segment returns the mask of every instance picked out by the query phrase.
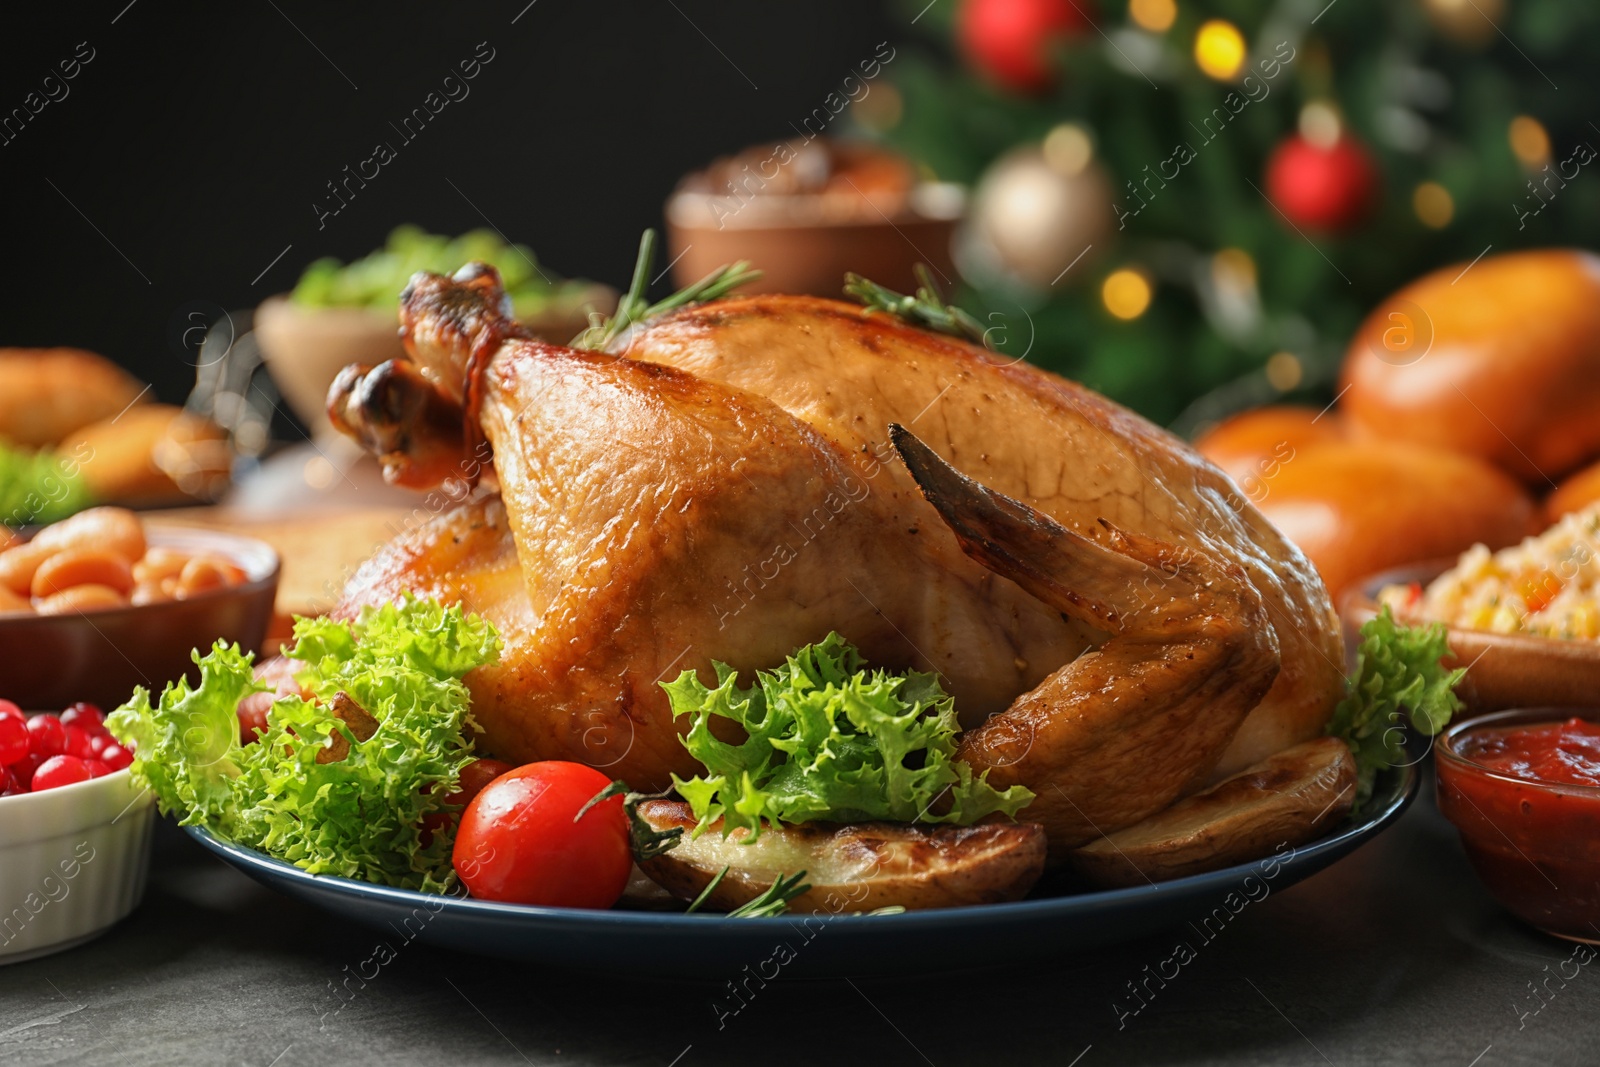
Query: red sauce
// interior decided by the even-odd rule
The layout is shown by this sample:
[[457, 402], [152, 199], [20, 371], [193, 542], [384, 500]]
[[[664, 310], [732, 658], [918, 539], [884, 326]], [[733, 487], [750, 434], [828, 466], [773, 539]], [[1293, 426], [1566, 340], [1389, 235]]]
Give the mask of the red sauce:
[[1573, 718], [1566, 721], [1472, 728], [1446, 738], [1437, 764], [1439, 809], [1459, 829], [1465, 849], [1477, 873], [1500, 902], [1524, 920], [1551, 933], [1593, 941], [1600, 940], [1600, 723]]
[[1483, 729], [1466, 733], [1456, 747], [1456, 751], [1471, 761], [1500, 773], [1524, 779], [1565, 784], [1600, 786], [1600, 724], [1574, 718], [1564, 722], [1525, 727]]

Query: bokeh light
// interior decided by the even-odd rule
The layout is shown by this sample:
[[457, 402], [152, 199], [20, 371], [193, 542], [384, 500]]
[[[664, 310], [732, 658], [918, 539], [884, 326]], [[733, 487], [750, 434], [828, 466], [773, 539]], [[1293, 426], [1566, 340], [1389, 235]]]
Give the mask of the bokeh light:
[[1052, 169], [1066, 177], [1074, 177], [1083, 171], [1093, 156], [1092, 142], [1086, 130], [1080, 125], [1073, 123], [1064, 123], [1053, 128], [1044, 139], [1042, 149], [1046, 162]]
[[1174, 0], [1130, 0], [1129, 15], [1132, 21], [1143, 29], [1157, 33], [1164, 32], [1171, 27], [1177, 16], [1177, 7]]
[[1301, 137], [1314, 146], [1325, 149], [1330, 148], [1337, 143], [1342, 134], [1342, 122], [1338, 110], [1332, 103], [1318, 100], [1308, 103], [1301, 109], [1298, 119], [1298, 129]]
[[1247, 291], [1255, 288], [1257, 281], [1257, 268], [1254, 260], [1248, 252], [1240, 248], [1225, 248], [1216, 253], [1212, 260], [1212, 271], [1213, 283], [1219, 288], [1241, 291]]
[[1207, 76], [1220, 81], [1230, 81], [1237, 75], [1244, 62], [1246, 51], [1245, 41], [1239, 30], [1232, 23], [1219, 19], [1214, 19], [1202, 24], [1195, 41], [1194, 52], [1196, 63]]
[[855, 103], [853, 114], [857, 122], [874, 132], [885, 132], [897, 126], [903, 116], [903, 99], [898, 89], [886, 80], [872, 85], [865, 95]]
[[1415, 188], [1412, 198], [1413, 209], [1417, 217], [1424, 225], [1434, 229], [1441, 229], [1448, 225], [1453, 218], [1455, 207], [1453, 197], [1443, 185], [1433, 181], [1424, 181]]
[[1304, 377], [1303, 366], [1298, 356], [1286, 351], [1280, 351], [1270, 357], [1265, 366], [1265, 374], [1270, 385], [1280, 392], [1288, 392], [1299, 386]]
[[1145, 312], [1151, 302], [1152, 294], [1150, 283], [1141, 272], [1127, 267], [1114, 272], [1105, 279], [1101, 291], [1102, 301], [1107, 310], [1115, 317], [1125, 320], [1136, 319]]
[[1530, 168], [1542, 167], [1548, 161], [1550, 154], [1550, 140], [1545, 127], [1535, 118], [1525, 115], [1519, 115], [1512, 120], [1509, 126], [1508, 137], [1513, 152], [1523, 165]]

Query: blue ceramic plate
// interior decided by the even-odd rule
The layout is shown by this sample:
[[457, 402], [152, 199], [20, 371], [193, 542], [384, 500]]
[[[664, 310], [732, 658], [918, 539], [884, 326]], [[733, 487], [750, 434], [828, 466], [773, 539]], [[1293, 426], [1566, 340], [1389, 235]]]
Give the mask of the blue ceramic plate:
[[198, 826], [186, 828], [190, 835], [225, 861], [268, 886], [404, 941], [554, 966], [713, 977], [737, 974], [747, 963], [769, 977], [777, 966], [785, 977], [815, 977], [1015, 964], [1143, 936], [1188, 921], [1221, 927], [1252, 903], [1316, 873], [1365, 843], [1399, 818], [1418, 790], [1417, 768], [1408, 766], [1380, 776], [1367, 814], [1318, 841], [1248, 864], [1146, 886], [1055, 895], [1048, 884], [1024, 901], [879, 916], [819, 913], [753, 919], [621, 909], [603, 911], [514, 905], [427, 894], [309, 873], [259, 852], [225, 843]]

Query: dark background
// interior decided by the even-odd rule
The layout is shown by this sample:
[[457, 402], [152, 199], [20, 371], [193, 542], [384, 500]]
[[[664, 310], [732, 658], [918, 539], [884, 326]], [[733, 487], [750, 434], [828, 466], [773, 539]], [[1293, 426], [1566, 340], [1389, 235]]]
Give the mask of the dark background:
[[[188, 309], [245, 309], [292, 287], [303, 265], [324, 254], [352, 259], [376, 248], [400, 221], [452, 235], [490, 222], [512, 240], [529, 244], [549, 270], [625, 286], [642, 228], [660, 224], [661, 205], [681, 174], [752, 142], [783, 136], [892, 31], [887, 4], [850, 0], [796, 2], [504, 0], [475, 5], [310, 3], [306, 0], [257, 0], [211, 5], [114, 0], [28, 9], [8, 4], [0, 30], [0, 116], [10, 112], [85, 41], [95, 51], [60, 101], [47, 104], [0, 153], [5, 281], [0, 288], [0, 346], [73, 345], [103, 352], [153, 384], [160, 398], [181, 403], [192, 381], [191, 356], [179, 344]], [[463, 100], [449, 104], [407, 145], [391, 129], [485, 40], [496, 51]], [[327, 198], [326, 183], [368, 156], [380, 140], [394, 144], [399, 155], [320, 231], [313, 201]]]

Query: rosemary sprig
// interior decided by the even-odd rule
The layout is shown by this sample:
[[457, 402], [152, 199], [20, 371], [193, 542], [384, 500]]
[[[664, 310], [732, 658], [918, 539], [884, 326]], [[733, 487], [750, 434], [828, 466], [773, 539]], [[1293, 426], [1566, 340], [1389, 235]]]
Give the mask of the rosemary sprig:
[[730, 865], [724, 865], [695, 899], [685, 910], [685, 914], [695, 912], [701, 907], [715, 890], [730, 870]]
[[812, 886], [802, 882], [807, 872], [803, 870], [791, 876], [779, 876], [775, 882], [760, 894], [728, 913], [728, 917], [765, 917], [781, 915], [787, 911], [789, 902], [808, 891]]
[[625, 781], [615, 780], [587, 802], [574, 817], [575, 824], [592, 808], [603, 801], [619, 795], [624, 798], [624, 809], [630, 822], [630, 844], [636, 862], [649, 860], [675, 847], [682, 837], [683, 829], [679, 827], [663, 831], [655, 830], [644, 818], [637, 808], [641, 801], [651, 799], [659, 799], [667, 795], [670, 789], [654, 794], [632, 793]]
[[762, 272], [751, 269], [749, 262], [743, 260], [720, 267], [697, 282], [653, 304], [648, 303], [646, 296], [657, 245], [657, 235], [653, 229], [646, 229], [642, 235], [638, 256], [628, 291], [620, 300], [616, 312], [609, 317], [592, 312], [589, 326], [574, 338], [569, 347], [601, 351], [632, 325], [692, 304], [720, 298], [740, 286], [758, 279]]
[[914, 295], [901, 294], [854, 273], [847, 273], [844, 292], [870, 309], [886, 312], [914, 326], [984, 344], [985, 330], [981, 323], [967, 312], [946, 302], [939, 290], [926, 264], [917, 264], [914, 269], [919, 285]]

